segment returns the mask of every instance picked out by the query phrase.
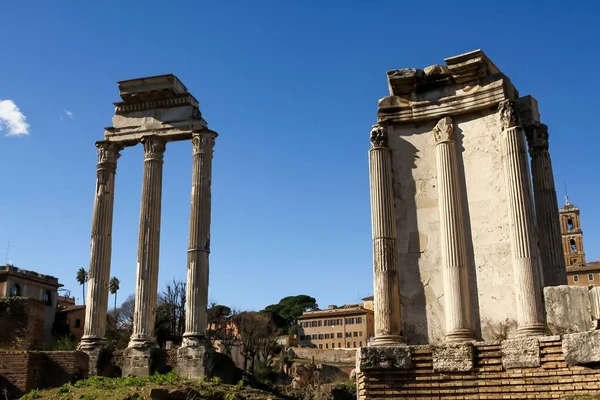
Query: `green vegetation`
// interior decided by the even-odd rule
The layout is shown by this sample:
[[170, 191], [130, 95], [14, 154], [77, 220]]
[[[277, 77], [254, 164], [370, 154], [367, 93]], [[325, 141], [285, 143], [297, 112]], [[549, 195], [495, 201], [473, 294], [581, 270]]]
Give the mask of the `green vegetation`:
[[295, 327], [297, 323], [297, 319], [305, 311], [310, 311], [319, 309], [315, 298], [307, 295], [297, 295], [295, 296], [289, 296], [282, 299], [278, 303], [267, 306], [262, 312], [270, 314], [278, 329], [280, 334], [291, 334], [295, 333]]

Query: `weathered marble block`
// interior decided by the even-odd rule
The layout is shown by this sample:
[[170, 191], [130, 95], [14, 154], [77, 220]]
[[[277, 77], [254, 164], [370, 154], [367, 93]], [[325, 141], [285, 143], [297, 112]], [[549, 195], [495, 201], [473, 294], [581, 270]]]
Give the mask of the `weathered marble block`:
[[434, 371], [445, 372], [462, 372], [471, 371], [473, 368], [473, 344], [469, 342], [463, 343], [452, 343], [436, 346], [432, 346], [433, 366]]
[[401, 346], [383, 347], [363, 347], [358, 349], [356, 355], [356, 372], [358, 373], [363, 370], [382, 369], [400, 369], [404, 370], [412, 368], [411, 352], [409, 346]]
[[538, 367], [541, 365], [539, 340], [536, 338], [525, 338], [519, 339], [506, 340], [501, 343], [502, 363], [505, 369]]

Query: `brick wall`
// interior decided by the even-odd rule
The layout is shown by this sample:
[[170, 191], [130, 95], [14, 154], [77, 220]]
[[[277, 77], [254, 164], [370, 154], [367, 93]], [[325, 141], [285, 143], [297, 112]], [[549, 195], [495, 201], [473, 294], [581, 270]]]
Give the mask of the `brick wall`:
[[476, 343], [473, 349], [474, 360], [473, 369], [468, 372], [434, 372], [432, 348], [428, 346], [411, 347], [412, 368], [407, 370], [384, 368], [361, 371], [358, 375], [358, 391], [360, 400], [408, 399], [542, 399], [565, 398], [576, 395], [595, 394], [600, 393], [600, 365], [582, 366], [569, 366], [565, 361], [559, 336], [540, 341], [540, 367], [534, 368], [507, 369], [503, 368], [501, 345], [497, 343]]
[[59, 352], [0, 352], [0, 394], [6, 389], [10, 398], [16, 398], [33, 389], [37, 388], [41, 389], [60, 386], [65, 383], [84, 377], [88, 368], [88, 359], [86, 354], [78, 351], [63, 351]]

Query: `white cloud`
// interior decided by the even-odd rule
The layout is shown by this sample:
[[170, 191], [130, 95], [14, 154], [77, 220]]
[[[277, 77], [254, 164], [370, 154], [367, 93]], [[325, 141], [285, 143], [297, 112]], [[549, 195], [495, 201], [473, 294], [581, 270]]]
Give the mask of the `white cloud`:
[[74, 118], [73, 113], [73, 112], [69, 110], [66, 110], [64, 111], [67, 116], [71, 119], [72, 119]]
[[0, 131], [7, 130], [6, 136], [14, 136], [25, 135], [29, 133], [29, 126], [24, 115], [20, 111], [16, 104], [11, 100], [0, 100]]

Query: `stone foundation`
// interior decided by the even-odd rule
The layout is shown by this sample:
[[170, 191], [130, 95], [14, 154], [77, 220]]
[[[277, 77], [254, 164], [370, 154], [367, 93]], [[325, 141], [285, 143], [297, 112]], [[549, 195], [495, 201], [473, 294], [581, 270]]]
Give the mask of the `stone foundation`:
[[144, 377], [152, 375], [160, 370], [165, 363], [164, 352], [160, 350], [162, 349], [149, 347], [147, 348], [136, 348], [135, 347], [124, 349], [122, 357], [122, 376], [127, 377], [131, 376]]
[[214, 369], [215, 355], [215, 350], [209, 346], [189, 347], [185, 346], [179, 348], [177, 354], [177, 370], [180, 375], [192, 379], [201, 379], [205, 377], [211, 377]]
[[[359, 400], [412, 399], [540, 399], [563, 398], [576, 395], [596, 394], [600, 392], [600, 355], [600, 351], [579, 351], [584, 344], [587, 349], [600, 349], [600, 332], [589, 332], [584, 334], [544, 337], [537, 339], [519, 339], [500, 342], [480, 342], [472, 344], [472, 354], [468, 346], [462, 348], [455, 345], [441, 346], [405, 346], [398, 350], [382, 347], [361, 348], [357, 353], [357, 384]], [[472, 359], [472, 367], [467, 366]], [[408, 353], [410, 360], [404, 358]]]

